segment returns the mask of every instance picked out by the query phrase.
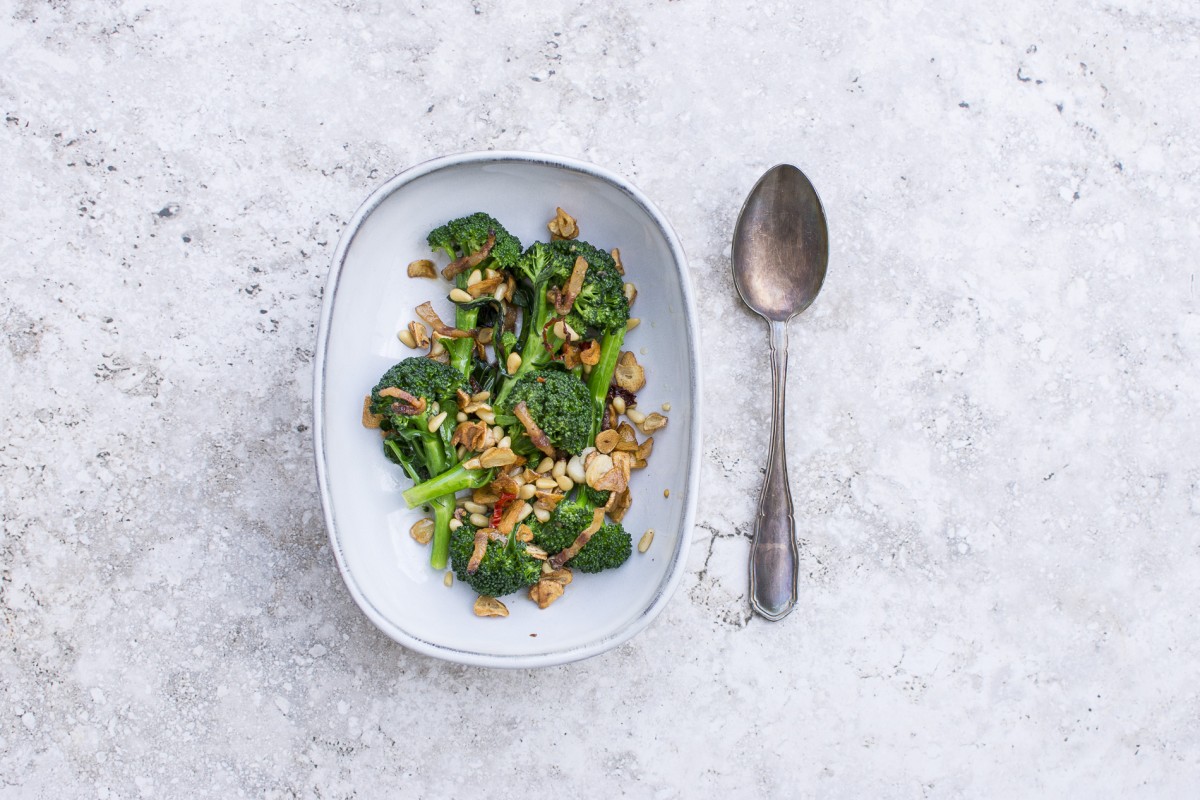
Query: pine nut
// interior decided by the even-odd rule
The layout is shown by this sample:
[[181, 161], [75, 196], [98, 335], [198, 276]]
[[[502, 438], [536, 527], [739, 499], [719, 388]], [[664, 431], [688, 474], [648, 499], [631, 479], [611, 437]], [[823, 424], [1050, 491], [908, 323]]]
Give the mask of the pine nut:
[[505, 284], [501, 284], [496, 290], [494, 294], [496, 301], [502, 301], [507, 297], [508, 286]]
[[485, 278], [489, 279], [497, 277], [499, 273], [495, 270], [491, 268], [487, 268], [485, 271]]
[[432, 358], [438, 356], [445, 352], [445, 346], [441, 337], [435, 337], [429, 354]]
[[645, 421], [646, 416], [635, 408], [631, 408], [626, 410], [626, 415], [635, 425], [640, 425]]
[[506, 435], [498, 441], [496, 447], [503, 449], [511, 449], [512, 443], [511, 437]]
[[402, 342], [406, 347], [416, 349], [416, 343], [412, 333], [409, 329], [405, 328], [398, 331], [397, 336], [400, 342]]
[[461, 423], [462, 422], [466, 422], [468, 418], [466, 413], [460, 411], [456, 415], [456, 420]]
[[617, 414], [624, 414], [626, 410], [626, 403], [623, 397], [618, 395], [614, 397], [612, 405]]
[[578, 341], [582, 338], [580, 334], [573, 329], [569, 324], [563, 322], [563, 329], [568, 339], [572, 342]]
[[467, 451], [465, 445], [460, 444], [456, 448], [456, 457], [461, 461], [465, 456]]
[[444, 577], [443, 584], [447, 587], [451, 587], [453, 583], [454, 577], [453, 572], [447, 571]]
[[663, 412], [670, 412], [671, 408], [671, 403], [667, 402], [660, 405]]
[[481, 282], [483, 279], [482, 273], [477, 268], [470, 273], [467, 279], [466, 285], [469, 287]]
[[506, 432], [504, 428], [500, 426], [494, 426], [491, 431], [494, 438], [498, 441], [502, 439], [506, 436]]
[[456, 530], [462, 526], [462, 522], [456, 518], [452, 518], [449, 523], [449, 530]]
[[670, 494], [670, 489], [664, 489], [664, 490], [663, 494], [664, 498], [669, 498]]
[[568, 338], [565, 329], [564, 321], [560, 320], [555, 323], [552, 329], [555, 336], [560, 339], [565, 340]]
[[469, 500], [463, 503], [463, 508], [468, 512], [482, 514], [487, 510], [485, 506]]
[[557, 477], [557, 486], [564, 492], [568, 492], [574, 488], [574, 481], [564, 474], [564, 475]]
[[637, 295], [636, 287], [631, 283], [628, 282], [624, 284], [623, 290], [628, 303], [632, 305]]
[[586, 461], [587, 456], [591, 453], [596, 451], [596, 448], [593, 446], [589, 446], [580, 453], [580, 457]]
[[549, 490], [557, 488], [557, 480], [554, 478], [538, 478], [534, 484], [537, 489]]
[[533, 513], [536, 519], [543, 524], [549, 521], [551, 516], [550, 512], [544, 509], [535, 506]]
[[532, 483], [521, 485], [518, 495], [521, 500], [529, 500], [535, 496], [537, 488], [536, 484]]
[[556, 479], [566, 474], [566, 459], [560, 459], [555, 462], [554, 466], [551, 472], [552, 476]]
[[428, 424], [428, 429], [431, 433], [438, 431], [448, 415], [448, 412], [443, 411], [432, 418]]
[[493, 425], [495, 422], [495, 413], [489, 409], [481, 408], [475, 412], [478, 418], [489, 425]]
[[511, 374], [516, 372], [521, 365], [522, 359], [519, 353], [513, 352], [508, 355], [506, 362], [507, 371]]
[[534, 471], [540, 474], [544, 474], [551, 471], [554, 465], [554, 460], [549, 456], [547, 456], [541, 460]]
[[448, 299], [456, 303], [468, 303], [473, 301], [473, 299], [469, 293], [461, 289], [455, 288], [449, 294]]
[[630, 318], [627, 323], [627, 331], [630, 331], [637, 327], [641, 322], [640, 318]]
[[640, 553], [644, 553], [649, 549], [654, 537], [654, 529], [648, 529], [643, 535], [639, 541], [638, 546], [638, 550]]
[[576, 483], [584, 482], [585, 472], [582, 460], [579, 456], [574, 456], [567, 462], [566, 474], [570, 479]]
[[533, 507], [528, 503], [523, 503], [517, 517], [517, 523], [521, 522], [528, 518], [529, 515], [533, 513]]
[[490, 521], [484, 514], [474, 513], [469, 516], [470, 523], [477, 528], [489, 527]]
[[474, 394], [470, 398], [472, 402], [482, 403], [486, 402], [490, 399], [491, 395], [490, 391], [485, 390]]

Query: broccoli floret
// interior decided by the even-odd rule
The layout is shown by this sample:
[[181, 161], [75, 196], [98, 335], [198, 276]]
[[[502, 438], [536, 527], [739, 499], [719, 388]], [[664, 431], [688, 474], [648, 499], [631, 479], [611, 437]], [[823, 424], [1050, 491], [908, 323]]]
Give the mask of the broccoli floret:
[[452, 220], [430, 232], [426, 239], [432, 250], [445, 252], [451, 260], [477, 252], [483, 248], [489, 235], [495, 233], [495, 242], [491, 250], [479, 267], [501, 269], [512, 267], [521, 256], [522, 248], [520, 241], [510, 233], [493, 217], [483, 212], [478, 212]]
[[452, 565], [457, 579], [466, 583], [479, 594], [494, 597], [507, 595], [534, 584], [539, 580], [541, 573], [541, 563], [526, 552], [524, 543], [517, 541], [515, 534], [509, 536], [506, 541], [489, 541], [479, 567], [473, 574], [467, 572], [467, 567], [474, 550], [475, 528], [467, 523], [451, 533], [450, 551]]
[[604, 268], [616, 271], [615, 261], [610, 254], [596, 247], [585, 241], [576, 239], [577, 240], [557, 240], [550, 243], [551, 248], [562, 255], [569, 263], [568, 274], [577, 257], [583, 256], [589, 265], [589, 271], [594, 268]]
[[569, 278], [574, 264], [575, 256], [551, 243], [535, 242], [522, 254], [512, 271], [522, 277], [531, 285], [537, 287], [546, 287], [563, 283]]
[[458, 389], [466, 389], [466, 384], [462, 375], [446, 365], [425, 357], [410, 357], [398, 363], [385, 372], [371, 392], [372, 411], [389, 418], [393, 416], [392, 407], [397, 403], [395, 398], [381, 396], [380, 391], [389, 388], [398, 388], [418, 398], [426, 398], [429, 403], [453, 400]]
[[578, 454], [591, 444], [592, 411], [591, 398], [587, 386], [571, 373], [554, 369], [527, 373], [516, 382], [506, 401], [506, 411], [510, 413], [513, 407], [523, 401], [533, 419], [555, 446], [573, 454]]
[[[549, 553], [557, 553], [569, 547], [583, 530], [591, 524], [596, 506], [591, 503], [607, 492], [593, 492], [586, 496], [582, 491], [574, 501], [559, 504], [549, 521], [534, 531], [534, 543]], [[632, 544], [631, 537], [620, 524], [611, 522], [605, 524], [591, 536], [586, 545], [566, 565], [590, 573], [618, 567], [626, 561], [631, 553]]]
[[[432, 250], [445, 252], [451, 260], [480, 251], [486, 244], [489, 235], [495, 235], [494, 244], [486, 257], [477, 265], [478, 269], [507, 269], [513, 267], [521, 256], [522, 250], [520, 241], [510, 233], [493, 217], [483, 212], [476, 213], [452, 220], [430, 232], [426, 238]], [[465, 376], [470, 377], [473, 370], [473, 340], [466, 338], [452, 339], [447, 345], [451, 365]], [[455, 326], [462, 330], [471, 330], [477, 325], [479, 310], [477, 306], [467, 308], [457, 306]], [[464, 290], [471, 271], [466, 269], [455, 278], [457, 287]]]
[[[435, 404], [448, 405], [453, 402], [456, 390], [466, 386], [462, 375], [445, 365], [424, 357], [411, 357], [398, 363], [385, 372], [371, 392], [371, 411], [382, 416], [381, 428], [385, 431], [384, 448], [388, 458], [401, 465], [414, 481], [424, 480], [444, 470], [456, 460], [454, 451], [439, 433], [430, 433], [428, 423], [434, 412]], [[390, 388], [401, 390], [425, 405], [418, 414], [413, 401], [380, 394]]]
[[587, 573], [594, 573], [621, 566], [631, 556], [632, 546], [631, 537], [619, 523], [607, 523], [594, 533], [578, 554], [567, 563], [569, 567]]
[[[582, 287], [573, 307], [573, 315], [577, 315], [586, 325], [586, 330], [594, 330], [604, 333], [626, 328], [631, 310], [624, 292], [623, 277], [613, 267], [595, 266], [589, 264]], [[584, 329], [575, 328], [582, 334]]]
[[606, 490], [597, 490], [584, 484], [580, 488], [580, 500], [591, 508], [601, 507], [606, 505], [612, 493]]
[[[448, 408], [457, 389], [465, 387], [464, 377], [452, 368], [424, 357], [412, 357], [399, 362], [386, 372], [371, 392], [371, 411], [384, 417], [380, 427], [385, 430], [384, 451], [388, 458], [401, 466], [414, 482], [428, 480], [455, 464], [457, 455], [450, 443], [446, 425], [436, 432], [429, 431], [428, 425], [436, 402]], [[431, 564], [438, 569], [445, 568], [449, 539], [449, 521], [453, 512], [453, 498], [430, 497], [425, 501], [433, 506], [435, 527], [431, 552]], [[387, 397], [380, 393], [389, 388], [398, 389], [424, 402], [424, 408], [416, 414], [416, 404], [403, 398]]]
[[570, 502], [559, 503], [549, 521], [534, 530], [534, 543], [551, 554], [557, 553], [571, 545], [582, 531], [592, 522], [593, 510]]

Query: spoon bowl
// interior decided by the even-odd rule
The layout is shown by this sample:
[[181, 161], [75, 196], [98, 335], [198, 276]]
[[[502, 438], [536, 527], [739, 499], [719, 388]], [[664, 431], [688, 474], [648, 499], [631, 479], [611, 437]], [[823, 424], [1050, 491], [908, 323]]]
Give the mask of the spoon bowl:
[[741, 210], [734, 233], [732, 255], [735, 285], [744, 303], [769, 322], [772, 375], [772, 423], [766, 473], [754, 528], [750, 560], [750, 597], [753, 610], [768, 620], [780, 620], [790, 612], [796, 603], [798, 560], [793, 505], [787, 476], [784, 420], [787, 358], [787, 322], [810, 306], [823, 286], [828, 260], [828, 232], [824, 211], [814, 187], [800, 169], [783, 163], [767, 171], [754, 186]]
[[824, 211], [815, 189], [802, 171], [792, 165], [782, 164], [772, 168], [762, 176], [750, 193], [740, 213], [733, 241], [734, 280], [739, 294], [746, 305], [769, 321], [786, 322], [809, 307], [821, 289], [828, 264], [828, 233]]

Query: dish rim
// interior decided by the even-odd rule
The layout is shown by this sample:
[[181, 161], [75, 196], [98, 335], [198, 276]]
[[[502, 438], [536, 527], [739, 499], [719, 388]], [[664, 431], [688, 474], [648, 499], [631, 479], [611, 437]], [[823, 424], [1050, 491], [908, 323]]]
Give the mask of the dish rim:
[[[499, 668], [525, 668], [555, 666], [585, 659], [618, 647], [648, 626], [659, 615], [677, 589], [685, 570], [690, 547], [699, 483], [702, 410], [700, 392], [699, 331], [684, 249], [666, 218], [642, 192], [617, 174], [591, 163], [567, 157], [541, 153], [505, 150], [501, 151], [474, 151], [434, 158], [415, 164], [385, 181], [368, 196], [349, 221], [335, 249], [322, 300], [313, 373], [313, 443], [319, 492], [330, 546], [344, 582], [356, 604], [378, 628], [402, 646], [431, 657], [472, 666]], [[324, 423], [325, 395], [324, 382], [331, 316], [347, 254], [364, 222], [391, 194], [422, 177], [447, 168], [480, 163], [516, 163], [541, 165], [576, 172], [604, 181], [626, 195], [647, 214], [662, 235], [672, 255], [683, 299], [683, 314], [688, 335], [689, 381], [693, 417], [688, 444], [689, 468], [681, 522], [681, 537], [665, 579], [648, 605], [630, 623], [608, 635], [580, 645], [533, 654], [497, 654], [450, 647], [414, 636], [388, 618], [367, 598], [348, 565], [341, 544], [328, 482]]]

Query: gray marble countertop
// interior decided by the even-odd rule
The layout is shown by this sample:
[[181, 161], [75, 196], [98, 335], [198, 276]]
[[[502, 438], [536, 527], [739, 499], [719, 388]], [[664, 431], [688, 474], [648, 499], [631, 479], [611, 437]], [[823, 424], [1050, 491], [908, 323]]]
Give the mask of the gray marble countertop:
[[[1177, 796], [1200, 782], [1200, 552], [1198, 224], [1200, 20], [1188, 2], [951, 4], [762, 4], [737, 13], [712, 0], [600, 3], [47, 3], [1, 2], [0, 388], [5, 424], [0, 449], [0, 793], [5, 797], [430, 797], [703, 797]], [[685, 581], [658, 622], [618, 650], [582, 663], [528, 673], [468, 669], [413, 655], [377, 632], [349, 598], [328, 548], [312, 464], [311, 370], [322, 287], [342, 227], [368, 193], [392, 174], [435, 155], [486, 148], [546, 151], [593, 161], [630, 178], [668, 214], [687, 250], [706, 341], [702, 494]], [[742, 198], [764, 169], [783, 160], [801, 165], [820, 190], [830, 219], [832, 256], [823, 296], [792, 328], [789, 461], [802, 541], [800, 608], [780, 624], [750, 618], [745, 593], [748, 525], [760, 481], [768, 396], [763, 326], [734, 300], [727, 243]]]

